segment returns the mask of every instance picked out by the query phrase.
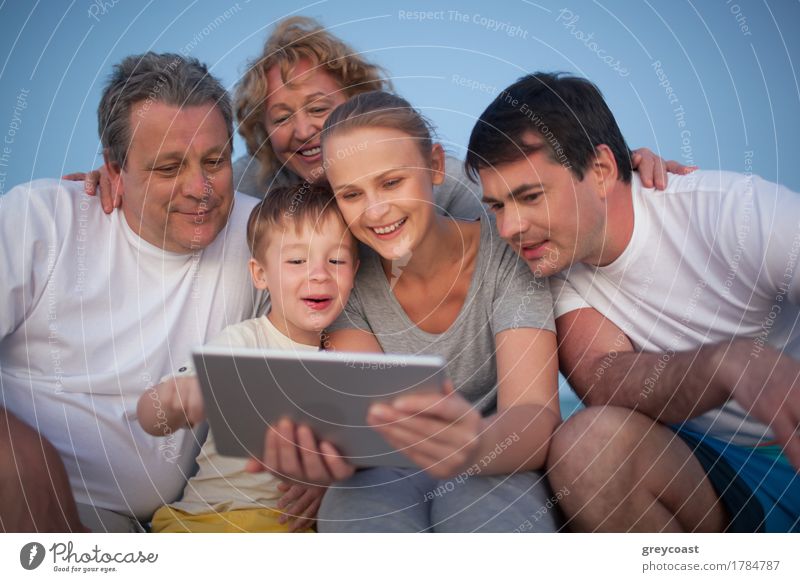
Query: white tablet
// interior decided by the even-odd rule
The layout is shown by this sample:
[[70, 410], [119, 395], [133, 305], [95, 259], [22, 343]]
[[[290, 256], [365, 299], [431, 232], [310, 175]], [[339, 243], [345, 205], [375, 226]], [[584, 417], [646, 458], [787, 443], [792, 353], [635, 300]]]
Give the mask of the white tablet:
[[206, 412], [218, 451], [222, 455], [262, 458], [266, 427], [285, 417], [309, 425], [318, 439], [332, 443], [351, 464], [362, 467], [379, 466], [414, 467], [413, 463], [384, 440], [381, 435], [366, 423], [367, 408], [376, 401], [389, 401], [404, 393], [424, 391], [443, 393], [443, 383], [446, 377], [444, 360], [439, 357], [333, 352], [301, 352], [208, 346], [196, 349], [193, 354], [199, 380], [202, 387]]

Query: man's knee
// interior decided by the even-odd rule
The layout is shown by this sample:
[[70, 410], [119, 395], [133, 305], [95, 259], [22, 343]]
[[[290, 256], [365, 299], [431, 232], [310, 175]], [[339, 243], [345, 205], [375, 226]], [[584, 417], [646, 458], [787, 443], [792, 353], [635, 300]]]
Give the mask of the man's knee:
[[4, 520], [2, 526], [6, 531], [82, 531], [68, 478], [61, 458], [50, 442], [29, 426], [0, 407], [0, 504]]
[[626, 408], [606, 406], [587, 408], [574, 415], [558, 428], [551, 441], [548, 459], [549, 478], [555, 489], [568, 484], [565, 482], [574, 480], [577, 476], [606, 471], [616, 471], [620, 465], [630, 458], [635, 449], [641, 441], [641, 437], [655, 423], [641, 414]]
[[44, 463], [47, 456], [46, 447], [52, 448], [47, 441], [29, 426], [4, 409], [0, 409], [0, 466], [2, 479], [8, 483], [21, 481], [28, 474], [36, 473]]

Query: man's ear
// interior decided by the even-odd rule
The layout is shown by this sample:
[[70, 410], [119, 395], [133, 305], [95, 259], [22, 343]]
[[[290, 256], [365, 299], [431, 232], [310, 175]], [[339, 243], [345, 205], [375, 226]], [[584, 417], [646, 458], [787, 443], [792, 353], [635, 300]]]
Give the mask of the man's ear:
[[122, 169], [118, 163], [112, 160], [107, 150], [103, 150], [104, 165], [112, 185], [113, 190], [112, 193], [116, 200], [116, 195], [124, 196], [124, 182], [122, 179]]
[[435, 185], [439, 185], [443, 183], [445, 178], [445, 153], [440, 143], [433, 143], [431, 150], [431, 164], [433, 183]]
[[612, 151], [606, 144], [599, 144], [595, 149], [595, 154], [587, 174], [590, 174], [601, 197], [605, 199], [608, 193], [614, 189], [619, 175], [616, 160]]
[[253, 258], [250, 258], [248, 265], [253, 283], [256, 288], [260, 290], [264, 290], [268, 289], [268, 285], [265, 268], [261, 263]]

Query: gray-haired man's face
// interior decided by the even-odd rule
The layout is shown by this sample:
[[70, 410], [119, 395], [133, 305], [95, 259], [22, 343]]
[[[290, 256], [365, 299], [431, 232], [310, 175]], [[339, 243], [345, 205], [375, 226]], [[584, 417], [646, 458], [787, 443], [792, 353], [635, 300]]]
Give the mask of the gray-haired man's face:
[[112, 178], [119, 181], [125, 200], [123, 210], [129, 226], [148, 242], [171, 252], [186, 253], [208, 246], [225, 226], [233, 201], [233, 182], [231, 160], [231, 146], [226, 124], [222, 114], [214, 104], [178, 108], [160, 102], [142, 101], [133, 107], [131, 113], [131, 140], [125, 169], [112, 168]]

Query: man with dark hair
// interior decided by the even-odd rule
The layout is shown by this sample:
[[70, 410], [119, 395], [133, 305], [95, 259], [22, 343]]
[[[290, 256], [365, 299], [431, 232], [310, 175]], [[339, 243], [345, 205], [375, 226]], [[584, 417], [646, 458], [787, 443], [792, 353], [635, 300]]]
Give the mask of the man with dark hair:
[[[200, 62], [177, 55], [149, 53], [126, 58], [114, 69], [98, 108], [99, 130], [109, 175], [126, 198], [122, 211], [106, 216], [97, 199], [85, 197], [81, 183], [40, 180], [16, 187], [3, 197], [0, 215], [0, 286], [5, 302], [0, 314], [0, 386], [3, 406], [11, 413], [0, 427], [15, 426], [13, 434], [1, 440], [0, 522], [6, 531], [82, 529], [74, 515], [76, 502], [81, 522], [94, 531], [137, 531], [159, 506], [179, 497], [202, 440], [201, 430], [186, 430], [157, 439], [144, 432], [136, 419], [136, 403], [145, 390], [190, 357], [191, 347], [202, 344], [230, 324], [252, 317], [265, 298], [250, 286], [245, 231], [248, 214], [258, 200], [233, 193], [231, 161], [232, 112], [227, 92]], [[62, 481], [65, 466], [71, 492]]]
[[570, 490], [561, 502], [571, 528], [586, 531], [793, 531], [800, 529], [800, 365], [800, 267], [800, 195], [754, 176], [705, 171], [671, 178], [663, 194], [644, 187], [630, 169], [628, 147], [598, 88], [582, 78], [538, 73], [523, 78], [500, 94], [480, 117], [470, 139], [467, 169], [483, 183], [484, 199], [496, 215], [500, 233], [539, 275], [552, 275], [561, 368], [588, 408], [568, 419], [554, 436], [548, 461], [552, 487]]

